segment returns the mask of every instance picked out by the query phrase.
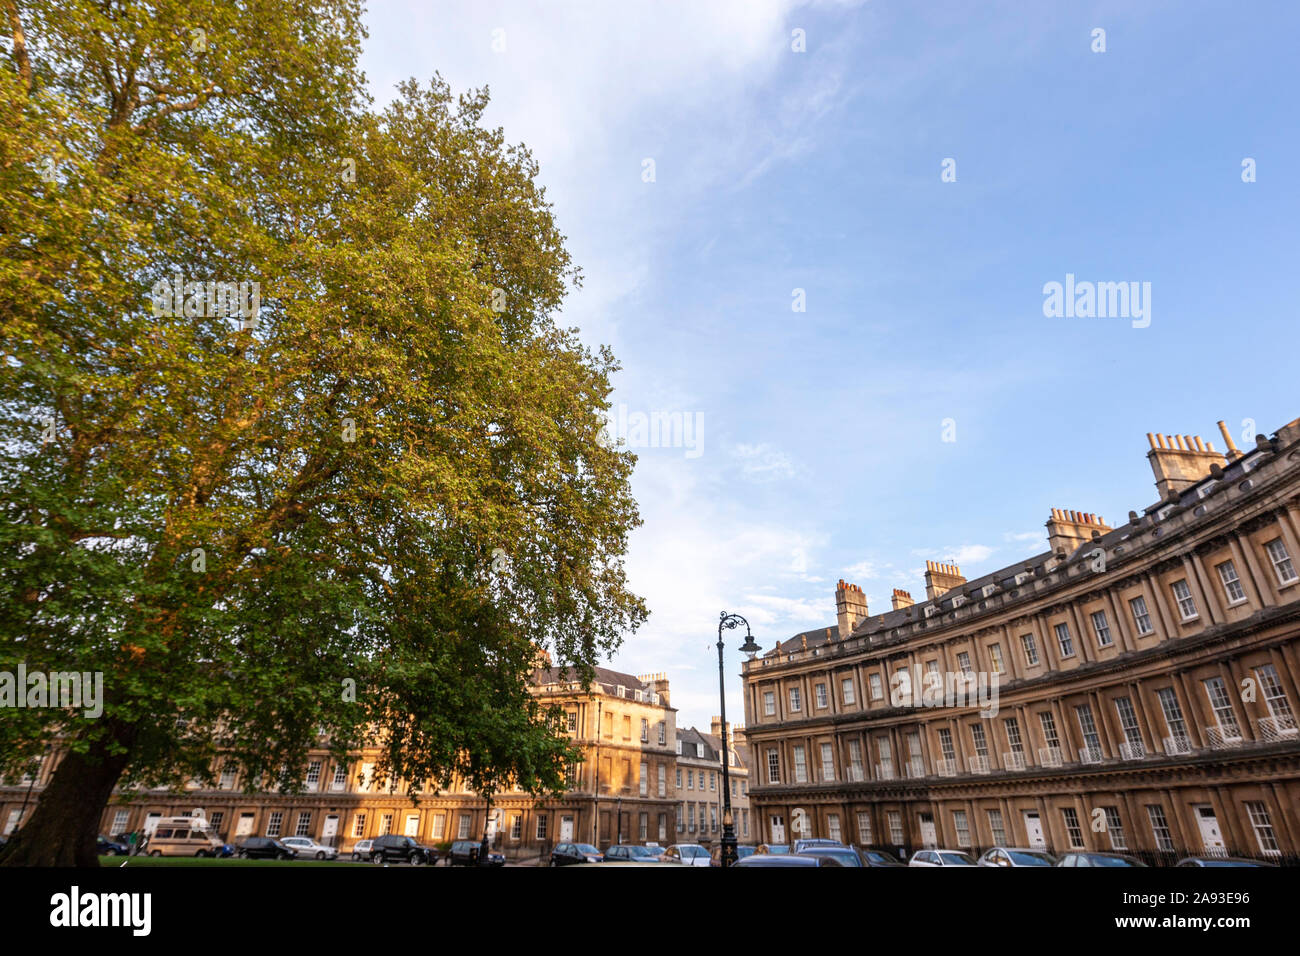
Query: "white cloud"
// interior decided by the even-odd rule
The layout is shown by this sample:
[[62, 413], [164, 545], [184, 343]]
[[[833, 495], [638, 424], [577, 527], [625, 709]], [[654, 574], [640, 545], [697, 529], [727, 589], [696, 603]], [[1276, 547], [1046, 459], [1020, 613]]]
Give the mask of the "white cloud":
[[859, 583], [859, 580], [872, 580], [877, 578], [881, 572], [877, 565], [870, 561], [861, 561], [846, 568], [843, 575], [845, 581], [849, 583]]
[[[585, 343], [609, 343], [624, 365], [612, 400], [637, 408], [703, 410], [710, 439], [724, 430], [688, 366], [642, 358], [660, 353], [628, 345], [648, 331], [630, 320], [662, 278], [683, 223], [697, 217], [701, 197], [736, 192], [818, 148], [817, 123], [843, 100], [843, 86], [857, 71], [846, 44], [831, 36], [809, 34], [809, 52], [792, 61], [789, 30], [800, 25], [797, 0], [664, 0], [649, 5], [592, 1], [540, 5], [522, 0], [450, 0], [435, 6], [413, 0], [385, 0], [365, 15], [370, 37], [362, 64], [379, 105], [391, 99], [395, 83], [412, 76], [424, 83], [437, 70], [457, 94], [487, 85], [492, 95], [483, 123], [501, 127], [508, 142], [526, 144], [541, 168], [539, 176], [584, 283], [566, 299], [561, 324], [578, 327]], [[686, 723], [704, 723], [716, 711], [715, 650], [718, 611], [735, 611], [748, 617], [765, 647], [833, 616], [832, 598], [807, 570], [826, 536], [811, 518], [806, 525], [770, 509], [749, 506], [730, 490], [737, 468], [745, 483], [760, 486], [793, 478], [799, 468], [784, 451], [766, 443], [740, 444], [720, 455], [706, 442], [704, 456], [691, 460], [653, 450], [641, 451], [632, 484], [645, 524], [631, 535], [627, 565], [630, 587], [645, 598], [653, 616], [609, 663], [627, 672], [666, 671], [675, 681], [671, 696]], [[728, 656], [729, 697], [742, 715], [738, 655]], [[641, 180], [644, 158], [655, 159], [656, 182]], [[716, 255], [717, 235], [701, 244], [700, 259]], [[492, 52], [495, 29], [504, 30], [505, 50]]]
[[1030, 531], [1021, 533], [1007, 532], [1003, 536], [1004, 540], [1012, 542], [1030, 542], [1043, 540], [1045, 536], [1045, 532], [1041, 531]]
[[958, 547], [949, 546], [937, 549], [913, 549], [912, 554], [918, 556], [924, 556], [944, 563], [961, 564], [975, 564], [985, 560], [993, 554], [997, 549], [986, 545], [966, 544]]
[[793, 477], [797, 470], [786, 454], [766, 443], [758, 444], [738, 444], [732, 448], [732, 457], [740, 463], [742, 476], [751, 481], [762, 483]]

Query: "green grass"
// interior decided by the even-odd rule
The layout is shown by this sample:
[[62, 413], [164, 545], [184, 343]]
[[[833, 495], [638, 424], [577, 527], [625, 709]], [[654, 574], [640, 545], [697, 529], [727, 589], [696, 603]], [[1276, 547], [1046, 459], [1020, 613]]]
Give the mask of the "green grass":
[[147, 867], [293, 867], [324, 866], [353, 865], [347, 861], [319, 861], [314, 859], [281, 861], [265, 859], [214, 858], [181, 857], [115, 856], [99, 856], [101, 867], [120, 867], [125, 863], [130, 869], [138, 866]]

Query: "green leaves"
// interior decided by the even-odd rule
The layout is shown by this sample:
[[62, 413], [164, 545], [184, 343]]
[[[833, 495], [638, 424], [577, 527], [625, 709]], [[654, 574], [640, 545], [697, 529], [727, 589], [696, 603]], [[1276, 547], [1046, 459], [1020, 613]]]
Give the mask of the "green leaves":
[[[0, 665], [103, 671], [109, 721], [97, 723], [52, 711], [0, 715], [0, 750], [17, 761], [64, 733], [81, 749], [113, 730], [107, 749], [129, 746], [128, 784], [179, 783], [226, 755], [256, 772], [296, 774], [322, 728], [340, 753], [371, 739], [384, 746], [383, 772], [417, 783], [463, 777], [484, 794], [516, 783], [535, 793], [560, 787], [570, 752], [527, 690], [539, 647], [585, 671], [645, 619], [644, 604], [627, 590], [620, 559], [638, 516], [627, 485], [633, 460], [596, 441], [615, 365], [608, 352], [591, 353], [552, 319], [569, 285], [579, 280], [540, 188], [531, 155], [479, 125], [485, 93], [454, 97], [444, 82], [407, 83], [383, 114], [369, 113], [356, 63], [362, 31], [356, 2], [100, 2], [18, 3], [32, 78], [14, 61], [0, 71], [0, 416]], [[252, 330], [220, 315], [155, 314], [149, 295], [157, 280], [259, 283], [262, 309]], [[356, 680], [356, 701], [339, 692], [343, 680]], [[49, 155], [58, 175], [41, 178]], [[41, 441], [52, 416], [56, 439]]]

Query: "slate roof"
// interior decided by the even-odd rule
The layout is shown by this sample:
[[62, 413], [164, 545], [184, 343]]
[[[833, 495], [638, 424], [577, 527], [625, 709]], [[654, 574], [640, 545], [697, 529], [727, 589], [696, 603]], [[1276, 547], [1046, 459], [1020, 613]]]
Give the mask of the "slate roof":
[[[1035, 579], [1047, 573], [1046, 565], [1059, 557], [1050, 551], [1044, 551], [990, 573], [971, 579], [933, 600], [918, 601], [914, 606], [869, 616], [858, 623], [849, 638], [878, 636], [898, 627], [925, 619], [925, 606], [936, 605], [939, 614], [953, 609], [955, 598], [964, 597], [966, 601], [979, 601], [985, 587], [992, 584], [1002, 591], [1016, 588], [1015, 577], [1022, 572], [1030, 572]], [[1205, 478], [1180, 493], [1175, 500], [1160, 501], [1144, 509], [1142, 517], [1130, 511], [1130, 520], [1095, 539], [1081, 543], [1066, 559], [1072, 563], [1099, 546], [1108, 552], [1164, 517], [1170, 511], [1194, 507], [1204, 496], [1205, 489], [1218, 482], [1228, 484], [1240, 480], [1258, 461], [1260, 453], [1252, 451], [1223, 468], [1223, 479]], [[828, 630], [831, 643], [839, 641], [837, 626], [802, 632], [780, 643], [780, 651], [786, 653], [800, 650], [805, 636], [809, 650], [827, 644]], [[759, 655], [766, 656], [775, 651], [769, 650]]]
[[[646, 703], [652, 702], [653, 688], [640, 680], [636, 676], [601, 667], [595, 667], [592, 690], [602, 690], [606, 693], [617, 696], [617, 687], [621, 686], [627, 689], [626, 697], [634, 700], [636, 691], [642, 691]], [[534, 671], [534, 681], [536, 685], [557, 684], [564, 684], [580, 681], [576, 669], [552, 667], [553, 668], [539, 668]]]
[[[703, 753], [699, 758], [693, 758], [687, 754], [681, 755], [691, 759], [703, 759], [720, 766], [721, 760], [722, 743], [720, 737], [702, 732], [693, 727], [685, 728], [678, 727], [676, 733], [677, 739], [684, 744], [691, 743], [703, 745]], [[746, 766], [743, 750], [737, 746], [735, 740], [729, 736], [729, 740], [736, 755], [736, 759], [731, 765], [735, 768], [742, 768]]]

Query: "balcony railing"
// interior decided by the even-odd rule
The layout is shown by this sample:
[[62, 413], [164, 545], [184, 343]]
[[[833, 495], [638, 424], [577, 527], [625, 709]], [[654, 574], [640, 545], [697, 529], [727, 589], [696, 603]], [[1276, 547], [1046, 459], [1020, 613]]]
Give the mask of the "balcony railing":
[[952, 777], [957, 775], [957, 763], [955, 759], [941, 759], [936, 762], [936, 772], [939, 776], [946, 777]]
[[1046, 767], [1059, 767], [1063, 766], [1063, 753], [1059, 747], [1046, 747], [1038, 749], [1039, 759], [1040, 765]]
[[1016, 751], [1014, 752], [1005, 752], [1001, 755], [1004, 768], [1008, 770], [1019, 771], [1023, 771], [1026, 767], [1024, 751]]
[[894, 768], [892, 763], [885, 764], [876, 763], [876, 778], [880, 780], [892, 780], [896, 778]]
[[1296, 738], [1300, 733], [1295, 716], [1288, 714], [1260, 718], [1257, 722], [1257, 736], [1261, 742], [1272, 742]]
[[850, 782], [862, 782], [864, 779], [864, 767], [860, 764], [850, 764], [848, 770], [848, 775]]
[[1223, 749], [1241, 746], [1244, 742], [1239, 729], [1225, 729], [1218, 725], [1206, 728], [1206, 740], [1211, 749]]
[[990, 767], [988, 757], [977, 755], [967, 758], [968, 772], [976, 774], [986, 774], [990, 772]]
[[1192, 745], [1189, 737], [1185, 735], [1179, 734], [1178, 735], [1166, 736], [1163, 740], [1164, 750], [1167, 755], [1190, 755], [1192, 752]]
[[1119, 748], [1121, 759], [1126, 760], [1137, 760], [1144, 759], [1147, 755], [1144, 743], [1140, 740], [1136, 741], [1120, 743]]
[[920, 758], [911, 758], [903, 764], [904, 775], [909, 778], [918, 779], [926, 776], [926, 771], [924, 761]]
[[1100, 747], [1086, 746], [1079, 749], [1079, 759], [1082, 764], [1094, 764], [1101, 763], [1103, 759], [1103, 754]]

